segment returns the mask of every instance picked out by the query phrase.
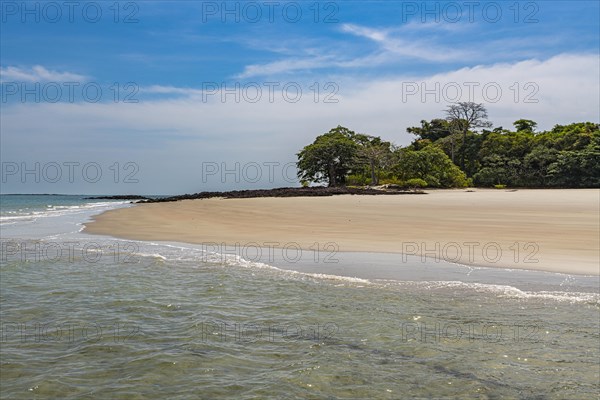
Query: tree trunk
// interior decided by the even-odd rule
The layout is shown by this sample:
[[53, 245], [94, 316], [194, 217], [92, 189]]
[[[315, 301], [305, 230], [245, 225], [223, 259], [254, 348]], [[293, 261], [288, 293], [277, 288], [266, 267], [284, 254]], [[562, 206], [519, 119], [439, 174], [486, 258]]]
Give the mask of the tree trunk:
[[377, 185], [378, 183], [378, 179], [375, 170], [375, 163], [373, 159], [370, 159], [371, 175], [371, 184], [373, 185]]
[[336, 187], [337, 185], [336, 179], [335, 168], [333, 165], [330, 165], [329, 168], [329, 179], [328, 186], [331, 187]]
[[461, 154], [461, 162], [460, 167], [462, 171], [465, 171], [465, 162], [466, 144], [466, 140], [467, 132], [465, 129], [463, 132], [463, 140]]

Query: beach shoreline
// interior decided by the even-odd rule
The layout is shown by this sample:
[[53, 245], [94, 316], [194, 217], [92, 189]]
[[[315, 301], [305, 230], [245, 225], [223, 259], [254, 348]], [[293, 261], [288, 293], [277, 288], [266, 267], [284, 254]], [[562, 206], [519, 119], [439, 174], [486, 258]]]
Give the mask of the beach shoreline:
[[533, 189], [503, 190], [487, 189], [455, 190], [434, 190], [423, 196], [386, 196], [342, 195], [330, 197], [313, 197], [185, 200], [168, 203], [139, 204], [133, 207], [108, 211], [96, 216], [85, 226], [84, 233], [104, 235], [131, 240], [164, 241], [214, 245], [270, 247], [279, 249], [288, 247], [323, 252], [363, 252], [405, 254], [475, 266], [532, 270], [584, 275], [600, 275], [599, 259], [600, 189]]

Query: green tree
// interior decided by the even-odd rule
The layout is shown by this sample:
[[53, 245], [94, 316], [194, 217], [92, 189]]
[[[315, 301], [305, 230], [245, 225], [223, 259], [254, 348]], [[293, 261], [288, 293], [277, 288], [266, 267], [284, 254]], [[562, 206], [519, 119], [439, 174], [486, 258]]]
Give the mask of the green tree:
[[548, 172], [551, 164], [556, 161], [559, 152], [556, 150], [551, 148], [547, 148], [543, 146], [536, 146], [523, 158], [524, 174], [524, 179], [523, 180], [526, 186], [543, 187], [548, 185]]
[[438, 146], [456, 163], [454, 159], [454, 155], [456, 151], [465, 154], [465, 162], [464, 171], [469, 177], [476, 173], [480, 166], [480, 160], [478, 156], [484, 136], [484, 135], [468, 132], [466, 137], [466, 141], [464, 141], [460, 133], [455, 133], [449, 136], [439, 139], [434, 143]]
[[456, 121], [451, 121], [437, 118], [439, 119], [433, 119], [429, 122], [425, 120], [421, 120], [421, 127], [411, 127], [407, 128], [407, 132], [417, 136], [416, 142], [413, 142], [413, 147], [418, 150], [414, 145], [419, 142], [427, 142], [447, 143], [447, 146], [442, 146], [454, 163], [455, 161], [455, 145], [457, 141], [457, 133], [462, 129]]
[[600, 133], [600, 124], [587, 122], [583, 123], [576, 123], [564, 126], [560, 125], [556, 125], [552, 130], [538, 134], [535, 138], [537, 144], [539, 144], [549, 148], [553, 148], [560, 151], [565, 150], [582, 150], [590, 144]]
[[501, 185], [515, 186], [519, 184], [519, 179], [522, 174], [522, 164], [519, 159], [498, 155], [493, 155], [483, 159], [483, 167], [473, 176], [474, 182], [478, 185], [486, 186]]
[[537, 128], [537, 123], [531, 120], [525, 119], [520, 119], [516, 121], [513, 124], [518, 132], [524, 131], [525, 132], [534, 133], [536, 126]]
[[[423, 179], [430, 187], [450, 187], [463, 186], [468, 182], [466, 177], [472, 177], [475, 184], [484, 186], [501, 185], [524, 187], [600, 187], [600, 124], [589, 122], [574, 123], [567, 125], [556, 125], [549, 131], [536, 132], [536, 124], [533, 120], [521, 119], [514, 122], [516, 132], [497, 127], [491, 131], [484, 128], [479, 134], [471, 128], [489, 126], [484, 106], [473, 103], [459, 103], [448, 108], [446, 120], [434, 119], [429, 122], [422, 120], [420, 126], [406, 129], [417, 137], [410, 146], [400, 149], [378, 137], [356, 133], [340, 126], [320, 136], [298, 154], [299, 177], [304, 181], [317, 182], [327, 181], [330, 186], [343, 185], [348, 179], [356, 185], [377, 184], [380, 178], [392, 182], [406, 183], [409, 179]], [[461, 170], [454, 162], [455, 147], [461, 154]]]
[[561, 151], [558, 155], [556, 161], [549, 165], [548, 170], [548, 176], [551, 184], [560, 187], [589, 187], [596, 188], [600, 187], [600, 141], [596, 135], [595, 140], [582, 150], [569, 150]]
[[356, 134], [352, 131], [342, 126], [339, 126], [326, 133], [317, 137], [313, 143], [305, 147], [297, 154], [298, 160], [297, 164], [298, 172], [298, 176], [300, 180], [318, 183], [326, 181], [330, 187], [333, 187], [345, 184], [346, 177], [351, 170], [356, 160], [358, 149], [358, 145], [353, 139]]
[[433, 141], [446, 137], [452, 134], [452, 128], [450, 124], [447, 120], [441, 119], [433, 119], [429, 122], [425, 120], [421, 120], [421, 127], [411, 127], [407, 128], [407, 132], [412, 134], [416, 136], [420, 139], [427, 139]]
[[408, 181], [412, 179], [421, 179], [426, 182], [429, 187], [463, 187], [467, 186], [468, 181], [466, 176], [450, 159], [441, 149], [434, 145], [424, 147], [420, 150], [414, 150], [407, 148], [398, 150], [398, 163], [394, 168], [398, 178], [403, 181]]

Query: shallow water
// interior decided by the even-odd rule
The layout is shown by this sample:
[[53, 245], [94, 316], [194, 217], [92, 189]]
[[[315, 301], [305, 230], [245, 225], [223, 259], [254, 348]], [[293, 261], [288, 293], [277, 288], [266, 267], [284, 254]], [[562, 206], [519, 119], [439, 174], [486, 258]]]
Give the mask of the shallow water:
[[598, 278], [459, 266], [445, 263], [398, 262], [398, 256], [357, 253], [336, 254], [337, 263], [316, 263], [308, 256], [298, 262], [275, 258], [268, 264], [208, 252], [206, 247], [180, 244], [131, 242], [80, 234], [81, 222], [98, 210], [116, 206], [105, 204], [66, 210], [62, 215], [38, 217], [2, 225], [2, 241], [0, 293], [2, 330], [1, 398], [298, 398], [596, 398], [600, 389], [600, 299]]

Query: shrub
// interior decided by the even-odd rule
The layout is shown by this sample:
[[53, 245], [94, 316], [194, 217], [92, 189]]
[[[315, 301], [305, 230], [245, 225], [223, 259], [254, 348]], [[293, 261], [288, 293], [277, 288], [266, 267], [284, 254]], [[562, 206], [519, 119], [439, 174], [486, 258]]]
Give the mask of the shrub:
[[426, 182], [427, 186], [447, 188], [454, 187], [466, 187], [468, 183], [467, 178], [464, 172], [460, 170], [440, 148], [431, 145], [417, 151], [408, 148], [400, 150], [399, 155], [399, 163], [393, 167], [399, 178], [407, 181], [413, 179], [420, 179]]
[[393, 177], [389, 178], [380, 179], [380, 184], [384, 185], [385, 184], [392, 184], [402, 186], [406, 186], [405, 182], [397, 178]]
[[406, 181], [405, 184], [409, 189], [415, 190], [420, 188], [424, 188], [428, 186], [427, 182], [425, 180], [418, 178], [414, 178]]
[[349, 186], [364, 186], [370, 183], [370, 179], [363, 175], [355, 174], [351, 175], [349, 175], [346, 179], [346, 184]]

